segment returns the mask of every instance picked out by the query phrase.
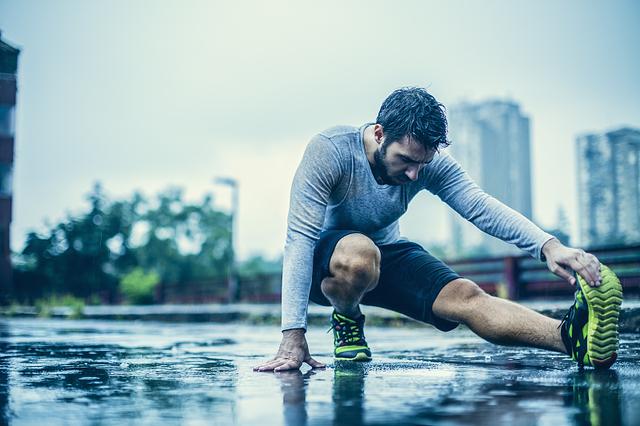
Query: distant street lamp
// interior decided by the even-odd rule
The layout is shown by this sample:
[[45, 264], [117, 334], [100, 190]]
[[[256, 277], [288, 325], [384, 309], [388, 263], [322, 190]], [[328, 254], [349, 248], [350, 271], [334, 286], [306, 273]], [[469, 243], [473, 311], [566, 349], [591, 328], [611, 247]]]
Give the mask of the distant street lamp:
[[238, 283], [236, 271], [235, 259], [236, 235], [238, 207], [238, 183], [235, 179], [227, 177], [216, 177], [213, 182], [215, 184], [227, 186], [230, 188], [232, 201], [231, 205], [230, 220], [231, 218], [230, 233], [231, 258], [227, 267], [227, 299], [229, 303], [235, 303], [238, 299]]

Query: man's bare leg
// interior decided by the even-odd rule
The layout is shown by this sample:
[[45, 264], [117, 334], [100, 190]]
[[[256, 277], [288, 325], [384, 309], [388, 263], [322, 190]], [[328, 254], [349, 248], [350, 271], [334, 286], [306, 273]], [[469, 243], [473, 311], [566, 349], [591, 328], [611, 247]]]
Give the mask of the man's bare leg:
[[[465, 324], [479, 336], [495, 344], [531, 346], [566, 353], [565, 347], [562, 341], [559, 327], [560, 321], [547, 317], [516, 303], [488, 295], [470, 280], [458, 279], [446, 285], [435, 300], [432, 311], [440, 317]], [[330, 276], [324, 279], [321, 284], [322, 292], [338, 312], [351, 318], [356, 318], [361, 315], [359, 304], [365, 293], [375, 288], [379, 280], [380, 251], [369, 238], [361, 234], [350, 234], [339, 241], [330, 260]]]
[[443, 288], [433, 304], [433, 312], [439, 317], [453, 321], [463, 323], [479, 336], [492, 343], [504, 345], [519, 345], [535, 347], [565, 353], [566, 349], [562, 340], [559, 327], [560, 321], [547, 317], [516, 303], [488, 295], [469, 279], [456, 279], [448, 284]]
[[381, 254], [379, 250], [369, 238], [361, 234], [350, 234], [340, 239], [331, 256], [329, 267], [330, 276], [321, 281], [321, 290], [325, 296], [331, 303], [335, 310], [331, 317], [332, 328], [334, 333], [334, 356], [337, 360], [350, 361], [371, 361], [371, 351], [365, 339], [363, 328], [365, 319], [360, 310], [359, 305], [365, 293], [376, 287], [379, 279]]
[[336, 246], [330, 260], [329, 270], [331, 275], [323, 280], [321, 284], [321, 289], [323, 293], [331, 303], [337, 312], [354, 319], [361, 315], [359, 304], [365, 293], [375, 288], [378, 282], [380, 266], [380, 251], [369, 238], [361, 234], [354, 233], [343, 237]]

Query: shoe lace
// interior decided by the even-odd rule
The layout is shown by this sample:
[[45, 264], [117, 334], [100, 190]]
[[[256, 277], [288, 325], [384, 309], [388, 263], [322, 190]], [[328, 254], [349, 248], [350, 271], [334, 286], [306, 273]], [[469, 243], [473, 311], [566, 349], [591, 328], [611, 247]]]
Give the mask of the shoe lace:
[[[567, 311], [558, 326], [559, 330], [565, 323], [570, 322], [572, 321], [575, 315], [575, 312], [577, 308], [577, 300]], [[578, 296], [577, 293], [581, 291], [580, 290], [579, 288], [576, 292], [576, 300]]]
[[564, 324], [568, 321], [570, 321], [571, 317], [572, 310], [570, 309], [569, 309], [564, 316], [561, 321], [557, 328], [560, 329], [562, 328]]
[[332, 319], [330, 328], [327, 331], [327, 333], [334, 330], [334, 335], [337, 335], [336, 339], [342, 344], [347, 343], [357, 343], [364, 340], [364, 336], [363, 329], [358, 322], [344, 321]]
[[568, 334], [568, 326], [574, 319], [576, 315], [577, 306], [577, 301], [568, 309], [557, 328], [561, 330], [562, 340], [569, 355], [573, 356], [575, 349], [572, 343], [571, 338]]

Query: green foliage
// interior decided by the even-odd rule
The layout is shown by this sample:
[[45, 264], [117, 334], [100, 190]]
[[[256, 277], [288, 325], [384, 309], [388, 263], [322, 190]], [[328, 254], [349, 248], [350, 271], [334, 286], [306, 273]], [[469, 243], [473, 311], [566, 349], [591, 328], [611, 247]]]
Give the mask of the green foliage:
[[10, 317], [15, 315], [20, 311], [21, 307], [18, 303], [14, 302], [12, 302], [9, 306], [3, 309], [0, 309], [0, 315]]
[[39, 317], [51, 317], [54, 308], [63, 307], [67, 307], [71, 309], [71, 312], [69, 318], [75, 319], [82, 318], [85, 304], [82, 299], [69, 295], [62, 296], [51, 296], [47, 298], [43, 298], [36, 300], [35, 305], [37, 313]]
[[255, 255], [238, 265], [238, 275], [242, 278], [253, 278], [267, 275], [280, 273], [282, 269], [282, 259], [268, 260], [259, 255]]
[[146, 273], [143, 269], [138, 267], [133, 270], [122, 278], [120, 284], [120, 290], [128, 303], [135, 304], [149, 304], [153, 302], [154, 290], [160, 281], [160, 277], [157, 273], [153, 272]]
[[[69, 217], [51, 228], [47, 235], [39, 235], [33, 232], [29, 234], [22, 254], [21, 271], [16, 278], [18, 291], [25, 289], [31, 291], [24, 299], [40, 298], [53, 294], [71, 294], [78, 297], [85, 298], [101, 290], [111, 291], [117, 288], [117, 280], [112, 272], [113, 269], [110, 264], [113, 260], [106, 241], [125, 231], [128, 225], [125, 221], [125, 217], [111, 211], [113, 206], [109, 206], [99, 184], [88, 197], [90, 207], [87, 213], [78, 217]], [[26, 282], [24, 287], [20, 284], [20, 279]]]
[[223, 277], [232, 256], [230, 216], [213, 208], [212, 196], [208, 195], [199, 203], [189, 203], [183, 200], [183, 190], [171, 188], [150, 199], [136, 192], [129, 199], [110, 201], [99, 184], [86, 196], [90, 207], [84, 213], [72, 215], [52, 226], [43, 234], [32, 232], [28, 234], [24, 250], [17, 256], [14, 273], [15, 300], [25, 304], [53, 295], [70, 294], [83, 300], [115, 302], [118, 298], [119, 285], [122, 279], [137, 268], [147, 271], [156, 271], [161, 282], [174, 283]]
[[178, 189], [171, 189], [159, 195], [157, 201], [157, 207], [148, 210], [142, 217], [140, 222], [149, 228], [145, 244], [135, 250], [139, 265], [145, 269], [158, 271], [164, 282], [180, 282], [224, 276], [228, 265], [232, 257], [231, 237], [230, 233], [231, 225], [229, 216], [213, 209], [210, 195], [199, 204], [185, 204], [182, 198], [182, 191]]

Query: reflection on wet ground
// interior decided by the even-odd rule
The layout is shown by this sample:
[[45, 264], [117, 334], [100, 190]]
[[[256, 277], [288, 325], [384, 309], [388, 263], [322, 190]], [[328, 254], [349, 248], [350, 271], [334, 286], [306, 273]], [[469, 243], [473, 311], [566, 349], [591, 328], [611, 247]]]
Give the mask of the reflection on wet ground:
[[640, 343], [637, 335], [623, 334], [619, 361], [611, 371], [580, 370], [564, 356], [532, 349], [502, 348], [484, 342], [463, 328], [446, 334], [427, 328], [367, 328], [368, 339], [374, 351], [374, 362], [363, 364], [332, 362], [330, 337], [322, 329], [310, 328], [308, 339], [312, 352], [329, 365], [327, 369], [275, 373], [255, 373], [250, 368], [273, 354], [281, 338], [277, 328], [257, 326], [48, 320], [0, 320], [0, 424], [120, 424], [124, 423], [249, 425], [258, 424], [312, 425], [439, 424], [564, 424], [595, 425], [640, 424]]

